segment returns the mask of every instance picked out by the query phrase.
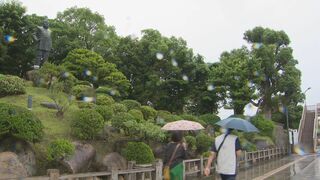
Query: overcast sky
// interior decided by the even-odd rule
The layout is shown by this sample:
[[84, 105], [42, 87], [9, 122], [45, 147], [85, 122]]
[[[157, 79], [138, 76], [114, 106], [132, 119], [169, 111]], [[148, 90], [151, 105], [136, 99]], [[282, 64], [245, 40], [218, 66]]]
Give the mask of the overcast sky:
[[[123, 36], [130, 35], [140, 36], [140, 30], [148, 28], [153, 28], [159, 30], [163, 35], [181, 37], [187, 41], [189, 47], [193, 49], [195, 53], [199, 53], [205, 57], [206, 62], [216, 62], [223, 51], [229, 51], [235, 48], [238, 48], [245, 44], [243, 37], [244, 32], [257, 26], [269, 27], [275, 30], [284, 30], [288, 35], [291, 40], [291, 46], [294, 51], [294, 56], [299, 62], [298, 68], [302, 71], [302, 92], [309, 87], [312, 89], [307, 92], [307, 104], [312, 105], [320, 102], [320, 82], [317, 78], [319, 69], [320, 35], [320, 0], [53, 0], [20, 0], [27, 9], [28, 14], [34, 13], [41, 16], [47, 16], [50, 18], [55, 18], [57, 13], [73, 6], [82, 7], [87, 7], [96, 12], [104, 16], [107, 24], [115, 27], [118, 34]], [[224, 118], [228, 113], [224, 110], [220, 115]]]

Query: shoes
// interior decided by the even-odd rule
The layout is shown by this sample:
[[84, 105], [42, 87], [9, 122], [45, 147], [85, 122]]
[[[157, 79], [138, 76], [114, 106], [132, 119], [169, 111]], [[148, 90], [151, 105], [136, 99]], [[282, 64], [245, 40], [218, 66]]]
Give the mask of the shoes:
[[39, 69], [41, 67], [39, 65], [35, 65], [34, 64], [33, 69]]

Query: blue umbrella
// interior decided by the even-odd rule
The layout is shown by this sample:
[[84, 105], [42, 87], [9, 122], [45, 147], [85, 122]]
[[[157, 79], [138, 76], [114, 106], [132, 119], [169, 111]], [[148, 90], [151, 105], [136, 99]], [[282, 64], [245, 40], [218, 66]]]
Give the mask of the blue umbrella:
[[253, 125], [248, 121], [246, 120], [240, 119], [242, 118], [229, 117], [229, 118], [222, 120], [218, 121], [216, 124], [222, 127], [227, 128], [240, 130], [246, 132], [259, 132], [259, 130]]

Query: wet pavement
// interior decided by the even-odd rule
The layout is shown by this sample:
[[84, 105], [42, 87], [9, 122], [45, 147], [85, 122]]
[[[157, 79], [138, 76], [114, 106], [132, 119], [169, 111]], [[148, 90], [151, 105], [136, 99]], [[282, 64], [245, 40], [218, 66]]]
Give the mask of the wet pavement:
[[[308, 155], [302, 156], [294, 155], [282, 158], [273, 159], [266, 161], [258, 162], [252, 165], [249, 165], [245, 168], [243, 164], [238, 172], [237, 180], [250, 180], [254, 179], [256, 180], [260, 179], [273, 180], [320, 180], [320, 157], [316, 155]], [[216, 175], [212, 177], [208, 177], [202, 178], [190, 177], [186, 180], [193, 179], [216, 180], [221, 179]]]

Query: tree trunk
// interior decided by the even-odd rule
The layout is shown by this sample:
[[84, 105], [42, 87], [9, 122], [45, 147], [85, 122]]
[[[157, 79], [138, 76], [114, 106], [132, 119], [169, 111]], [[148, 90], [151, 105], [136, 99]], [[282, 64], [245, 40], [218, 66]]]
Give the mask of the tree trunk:
[[263, 112], [264, 114], [264, 118], [270, 120], [272, 119], [272, 111], [271, 107], [268, 107], [267, 104], [264, 108]]

